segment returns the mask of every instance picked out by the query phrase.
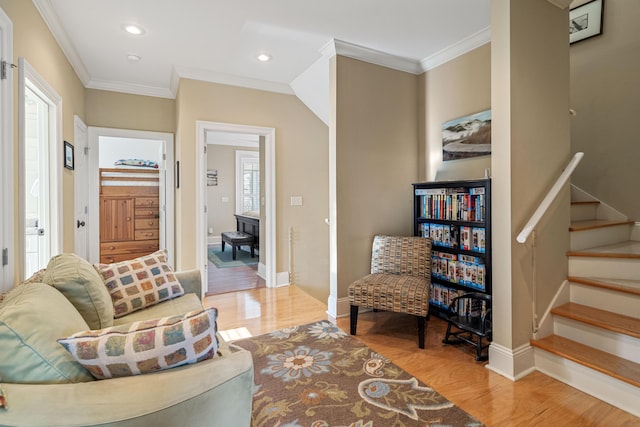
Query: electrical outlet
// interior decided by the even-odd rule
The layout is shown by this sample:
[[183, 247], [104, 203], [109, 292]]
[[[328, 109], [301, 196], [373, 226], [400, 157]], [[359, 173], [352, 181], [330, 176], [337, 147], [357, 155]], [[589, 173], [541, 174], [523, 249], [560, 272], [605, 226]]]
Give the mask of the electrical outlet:
[[227, 203], [229, 202], [229, 198], [226, 196], [222, 196], [221, 199], [221, 203]]
[[302, 206], [303, 204], [302, 196], [291, 196], [291, 206]]

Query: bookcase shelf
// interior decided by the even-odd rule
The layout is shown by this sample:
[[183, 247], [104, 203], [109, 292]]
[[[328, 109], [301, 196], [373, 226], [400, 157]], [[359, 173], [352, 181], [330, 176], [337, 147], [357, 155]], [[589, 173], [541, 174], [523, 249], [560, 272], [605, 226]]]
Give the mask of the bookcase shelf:
[[491, 273], [491, 188], [489, 179], [474, 180], [413, 183], [414, 211], [414, 235], [432, 238], [431, 290], [430, 309], [438, 315], [443, 315], [452, 299], [467, 292], [475, 292], [491, 295], [492, 290]]

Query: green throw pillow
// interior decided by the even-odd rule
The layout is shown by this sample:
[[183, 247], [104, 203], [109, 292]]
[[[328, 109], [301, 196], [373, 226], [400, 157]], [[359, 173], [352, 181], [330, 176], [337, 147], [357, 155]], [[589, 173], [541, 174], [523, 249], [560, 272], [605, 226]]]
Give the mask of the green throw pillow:
[[83, 317], [91, 329], [100, 329], [112, 326], [114, 317], [113, 303], [101, 277], [91, 264], [75, 254], [66, 253], [55, 256], [50, 260], [43, 278], [43, 282], [53, 286], [65, 296]]
[[0, 347], [2, 355], [0, 359], [0, 378], [6, 383], [36, 383], [40, 384], [57, 383], [74, 383], [94, 380], [91, 374], [77, 362], [56, 340], [61, 337], [68, 336], [79, 331], [87, 329], [88, 325], [65, 297], [49, 285], [41, 283], [31, 283], [27, 286], [20, 286], [9, 292], [0, 308]]

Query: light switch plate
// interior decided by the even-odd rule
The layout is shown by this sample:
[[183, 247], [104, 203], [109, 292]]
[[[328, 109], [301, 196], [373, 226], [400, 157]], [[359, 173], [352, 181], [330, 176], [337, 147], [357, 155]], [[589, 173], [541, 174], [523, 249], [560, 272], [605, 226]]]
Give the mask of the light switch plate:
[[291, 196], [291, 206], [302, 206], [303, 204], [302, 196]]

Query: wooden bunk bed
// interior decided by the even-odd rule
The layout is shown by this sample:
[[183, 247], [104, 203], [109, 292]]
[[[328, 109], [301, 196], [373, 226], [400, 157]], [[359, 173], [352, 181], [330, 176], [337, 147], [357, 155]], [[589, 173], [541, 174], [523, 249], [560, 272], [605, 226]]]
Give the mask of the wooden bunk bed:
[[152, 170], [132, 168], [99, 168], [100, 200], [100, 263], [112, 263], [130, 259], [149, 254], [159, 249], [160, 227], [159, 179], [160, 175], [157, 169]]

